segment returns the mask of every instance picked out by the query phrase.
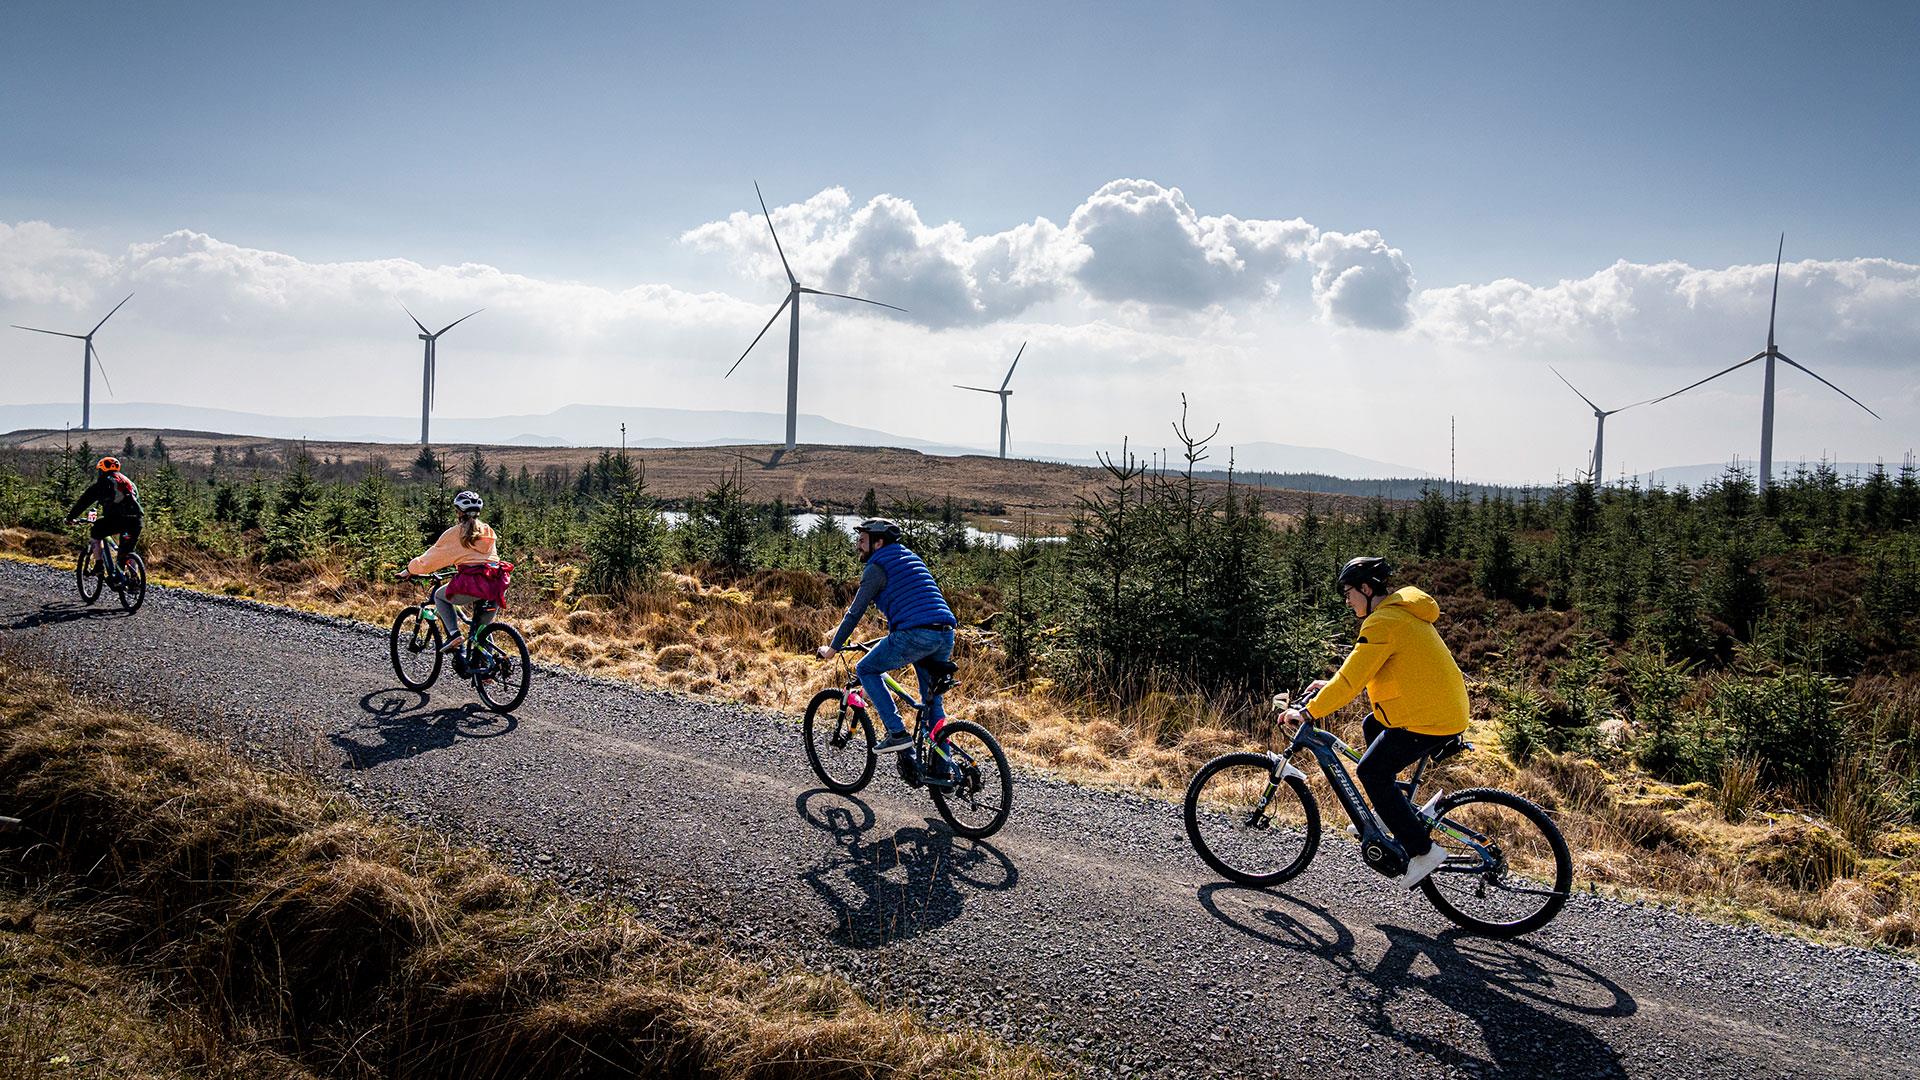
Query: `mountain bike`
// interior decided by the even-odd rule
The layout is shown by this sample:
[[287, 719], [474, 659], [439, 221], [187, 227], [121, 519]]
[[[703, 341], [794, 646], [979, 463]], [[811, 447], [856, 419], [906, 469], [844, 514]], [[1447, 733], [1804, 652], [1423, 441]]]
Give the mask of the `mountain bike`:
[[[959, 835], [981, 840], [1002, 828], [1011, 810], [1012, 780], [1007, 757], [996, 739], [980, 724], [947, 718], [934, 733], [926, 729], [925, 707], [889, 673], [883, 676], [887, 689], [914, 715], [913, 744], [895, 755], [901, 779], [911, 787], [926, 788], [938, 812]], [[808, 704], [803, 721], [803, 739], [811, 769], [827, 788], [839, 794], [855, 794], [869, 783], [876, 769], [875, 733], [865, 689], [845, 661], [845, 685], [820, 691]], [[934, 672], [936, 692], [943, 693], [956, 685], [956, 666], [946, 662], [923, 662]], [[935, 758], [946, 764], [946, 780], [929, 778], [925, 763]], [[884, 638], [845, 646], [844, 652], [867, 652]]]
[[[105, 537], [99, 541], [100, 554], [96, 556], [94, 540], [85, 538], [76, 560], [75, 575], [79, 595], [86, 604], [91, 605], [100, 597], [103, 588], [111, 587], [124, 610], [130, 614], [143, 604], [147, 589], [147, 581], [144, 560], [137, 552], [128, 551], [120, 555], [124, 535]], [[97, 509], [88, 511], [83, 519], [90, 524], [98, 520], [99, 513]]]
[[[1405, 871], [1404, 855], [1366, 802], [1344, 762], [1359, 762], [1362, 753], [1307, 717], [1296, 729], [1284, 752], [1231, 752], [1204, 764], [1190, 783], [1183, 806], [1189, 841], [1206, 864], [1233, 882], [1264, 887], [1284, 882], [1303, 871], [1316, 853], [1322, 831], [1318, 805], [1302, 771], [1289, 760], [1303, 749], [1313, 756], [1354, 825], [1365, 864], [1390, 877]], [[1541, 928], [1563, 908], [1571, 889], [1572, 859], [1564, 837], [1544, 811], [1518, 794], [1491, 788], [1470, 788], [1447, 795], [1439, 791], [1415, 812], [1448, 856], [1418, 887], [1446, 918], [1474, 932], [1497, 937], [1516, 936]], [[1457, 735], [1420, 759], [1409, 779], [1396, 782], [1411, 801], [1427, 766], [1471, 747]], [[1284, 710], [1288, 698], [1281, 696], [1274, 705]]]
[[[523, 702], [530, 685], [530, 657], [524, 638], [515, 627], [488, 618], [499, 606], [488, 600], [475, 600], [473, 615], [469, 622], [471, 639], [452, 651], [456, 676], [471, 681], [477, 693], [494, 712], [509, 713]], [[390, 653], [394, 671], [406, 688], [424, 691], [435, 683], [446, 658], [449, 632], [458, 633], [461, 616], [456, 605], [454, 626], [444, 632], [432, 600], [433, 590], [455, 574], [450, 570], [428, 575], [405, 575], [411, 579], [426, 582], [427, 594], [423, 602], [406, 607], [396, 616], [390, 631]]]

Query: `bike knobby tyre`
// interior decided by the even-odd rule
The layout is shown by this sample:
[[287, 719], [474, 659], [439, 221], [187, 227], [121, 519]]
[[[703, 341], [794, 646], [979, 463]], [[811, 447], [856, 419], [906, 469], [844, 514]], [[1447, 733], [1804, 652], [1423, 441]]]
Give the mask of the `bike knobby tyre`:
[[138, 610], [143, 604], [147, 589], [146, 569], [143, 558], [137, 553], [129, 553], [125, 556], [122, 566], [122, 583], [118, 591], [120, 605], [129, 615]]
[[1321, 831], [1317, 800], [1297, 775], [1274, 779], [1274, 759], [1265, 753], [1239, 752], [1219, 756], [1203, 766], [1191, 781], [1183, 804], [1186, 828], [1192, 846], [1207, 865], [1227, 879], [1241, 884], [1263, 887], [1283, 882], [1302, 872], [1316, 853]]
[[101, 563], [93, 556], [92, 543], [88, 540], [77, 557], [75, 569], [76, 583], [80, 597], [85, 603], [92, 605], [98, 598], [104, 583], [104, 576]]
[[[1466, 929], [1485, 936], [1507, 938], [1537, 930], [1551, 920], [1564, 905], [1572, 885], [1572, 861], [1569, 848], [1559, 829], [1541, 808], [1521, 796], [1499, 789], [1466, 789], [1445, 798], [1436, 807], [1432, 840], [1449, 852], [1449, 859], [1420, 884], [1427, 898], [1445, 917]], [[1497, 857], [1493, 863], [1440, 828], [1444, 823], [1480, 834]]]
[[393, 668], [401, 683], [408, 689], [424, 690], [432, 686], [440, 673], [444, 658], [441, 652], [443, 638], [438, 622], [423, 618], [422, 606], [414, 605], [403, 610], [396, 616], [390, 632], [390, 654]]
[[479, 653], [487, 658], [490, 667], [474, 679], [477, 692], [493, 711], [504, 714], [509, 713], [525, 700], [530, 684], [531, 672], [529, 652], [523, 637], [514, 627], [500, 623], [489, 623], [480, 632]]
[[1008, 759], [996, 739], [985, 728], [973, 722], [948, 720], [939, 728], [940, 747], [930, 747], [931, 752], [945, 751], [955, 778], [951, 790], [932, 785], [929, 791], [937, 810], [958, 835], [981, 840], [996, 833], [1007, 821], [1012, 805], [1012, 779]]
[[825, 788], [840, 794], [850, 794], [860, 791], [871, 781], [877, 763], [873, 727], [866, 709], [847, 706], [845, 690], [836, 688], [818, 692], [807, 705], [803, 721], [803, 741], [810, 766]]

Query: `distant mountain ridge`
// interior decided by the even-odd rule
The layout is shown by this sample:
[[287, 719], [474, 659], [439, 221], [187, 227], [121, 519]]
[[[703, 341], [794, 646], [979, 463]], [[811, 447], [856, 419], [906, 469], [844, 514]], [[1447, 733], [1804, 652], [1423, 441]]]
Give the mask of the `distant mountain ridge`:
[[[572, 404], [549, 413], [479, 418], [435, 417], [431, 430], [435, 443], [472, 443], [538, 446], [618, 446], [622, 423], [626, 424], [626, 445], [642, 448], [724, 445], [763, 445], [777, 440], [785, 422], [783, 415], [764, 412]], [[418, 439], [419, 418], [367, 416], [284, 417], [213, 408], [152, 403], [96, 403], [92, 412], [96, 428], [179, 429], [318, 441], [412, 443]], [[1366, 458], [1335, 449], [1256, 441], [1233, 447], [1234, 466], [1241, 471], [1316, 473], [1354, 479], [1431, 476], [1422, 470]], [[941, 456], [992, 455], [988, 448], [938, 443], [841, 423], [811, 413], [798, 416], [798, 441], [809, 444], [898, 447]], [[28, 429], [60, 429], [78, 417], [78, 405], [69, 404], [0, 405], [0, 432]], [[1097, 454], [1119, 452], [1119, 438], [1110, 446], [1032, 442], [1017, 444], [1014, 457], [1082, 465], [1095, 463]], [[1229, 451], [1223, 445], [1210, 454], [1206, 467], [1225, 468]], [[1128, 447], [1143, 458], [1161, 449], [1134, 441]]]

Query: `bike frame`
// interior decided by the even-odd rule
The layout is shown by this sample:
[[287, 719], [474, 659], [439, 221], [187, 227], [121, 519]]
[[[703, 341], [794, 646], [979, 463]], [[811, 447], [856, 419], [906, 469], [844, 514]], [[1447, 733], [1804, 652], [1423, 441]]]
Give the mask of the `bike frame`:
[[[920, 772], [925, 773], [925, 756], [929, 747], [949, 763], [950, 775], [957, 775], [951, 771], [956, 764], [947, 748], [933, 744], [924, 722], [924, 703], [918, 700], [889, 672], [883, 672], [882, 677], [883, 684], [904, 706], [912, 710], [914, 716], [913, 739]], [[846, 704], [853, 708], [870, 709], [864, 685], [856, 674], [849, 670]], [[874, 643], [868, 642], [859, 647], [860, 651], [868, 651]]]
[[[450, 572], [440, 572], [420, 576], [429, 582], [426, 598], [420, 604], [422, 622], [435, 623], [440, 621], [437, 607], [433, 602], [433, 593], [445, 582], [455, 575]], [[483, 614], [491, 614], [498, 608], [493, 602], [476, 598], [474, 602], [474, 613], [472, 617], [463, 619], [458, 604], [453, 604], [455, 625], [446, 629], [449, 636], [459, 632], [463, 622], [476, 631], [483, 623], [479, 616]]]
[[[1327, 781], [1361, 835], [1361, 844], [1398, 843], [1384, 832], [1341, 758], [1358, 763], [1363, 754], [1330, 731], [1307, 719], [1299, 725], [1285, 753], [1272, 755], [1275, 766], [1268, 790], [1254, 813], [1262, 814], [1278, 785], [1289, 775], [1305, 779], [1307, 775], [1288, 759], [1303, 748], [1319, 763]], [[1478, 870], [1487, 865], [1502, 865], [1501, 855], [1486, 845], [1487, 838], [1450, 821], [1442, 821], [1416, 807], [1415, 815], [1424, 825], [1474, 850], [1481, 858], [1470, 863], [1453, 855], [1433, 872]], [[1430, 760], [1423, 757], [1409, 780], [1397, 782], [1410, 801]]]

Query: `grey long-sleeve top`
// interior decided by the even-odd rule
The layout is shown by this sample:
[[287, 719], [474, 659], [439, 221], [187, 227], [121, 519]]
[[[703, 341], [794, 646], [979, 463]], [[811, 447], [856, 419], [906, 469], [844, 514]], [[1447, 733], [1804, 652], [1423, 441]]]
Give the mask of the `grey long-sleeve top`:
[[888, 578], [885, 571], [878, 562], [868, 561], [865, 566], [857, 591], [843, 619], [831, 640], [831, 647], [836, 650], [842, 647], [865, 612], [886, 586]]

